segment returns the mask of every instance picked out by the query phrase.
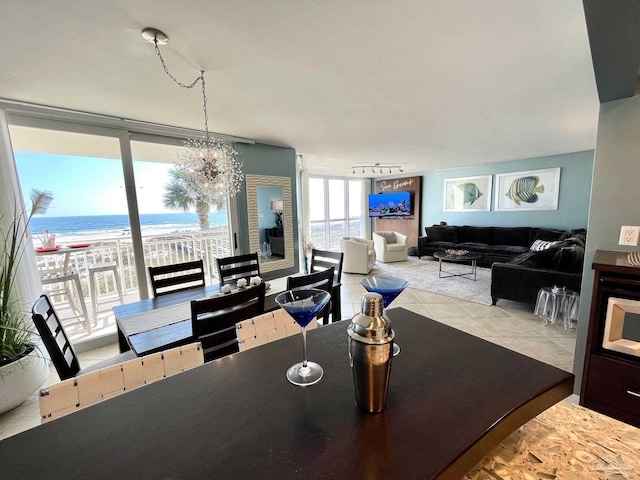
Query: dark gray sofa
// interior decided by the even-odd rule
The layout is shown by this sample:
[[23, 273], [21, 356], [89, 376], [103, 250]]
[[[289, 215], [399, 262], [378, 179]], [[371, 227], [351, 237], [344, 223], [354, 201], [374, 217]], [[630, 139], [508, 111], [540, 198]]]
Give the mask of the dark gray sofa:
[[480, 266], [489, 267], [495, 262], [509, 262], [520, 255], [529, 251], [530, 247], [535, 240], [553, 241], [558, 240], [567, 235], [568, 231], [533, 227], [490, 227], [435, 225], [431, 227], [425, 227], [425, 236], [418, 239], [418, 257], [425, 255], [432, 255], [437, 251], [449, 249], [463, 249], [483, 256], [476, 262]]
[[518, 302], [535, 304], [539, 290], [543, 287], [562, 286], [580, 293], [584, 258], [584, 245], [586, 233], [574, 233], [545, 250], [536, 252], [530, 251], [523, 254], [507, 263], [496, 263], [492, 264], [491, 285], [491, 294], [493, 306], [500, 299], [506, 299]]

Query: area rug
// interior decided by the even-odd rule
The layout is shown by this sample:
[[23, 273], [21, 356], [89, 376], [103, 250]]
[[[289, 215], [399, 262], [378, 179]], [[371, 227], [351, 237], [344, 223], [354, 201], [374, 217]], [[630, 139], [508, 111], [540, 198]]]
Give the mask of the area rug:
[[[400, 277], [408, 281], [410, 287], [486, 305], [491, 305], [490, 287], [491, 269], [478, 267], [475, 283], [472, 276], [439, 278], [438, 271], [438, 261], [430, 257], [423, 257], [419, 259], [415, 257], [408, 257], [407, 262], [383, 263], [378, 261], [369, 275], [383, 275]], [[455, 273], [471, 271], [471, 265], [443, 262], [443, 270]]]

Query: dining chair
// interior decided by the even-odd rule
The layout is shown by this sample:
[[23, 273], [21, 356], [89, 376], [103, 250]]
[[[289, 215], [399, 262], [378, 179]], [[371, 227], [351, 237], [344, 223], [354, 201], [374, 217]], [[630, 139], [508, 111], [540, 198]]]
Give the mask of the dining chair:
[[195, 300], [191, 302], [191, 320], [194, 339], [203, 344], [205, 362], [233, 353], [238, 352], [238, 344], [235, 329], [236, 322], [259, 315], [264, 312], [265, 294], [265, 282], [260, 285], [239, 290], [229, 294], [223, 294], [201, 300]]
[[239, 279], [244, 278], [248, 280], [253, 276], [260, 276], [260, 271], [257, 253], [253, 253], [249, 254], [220, 258], [216, 259], [218, 274], [220, 285], [231, 282], [235, 282]]
[[49, 354], [52, 362], [61, 380], [65, 380], [87, 372], [120, 363], [127, 360], [135, 358], [135, 353], [131, 351], [117, 355], [107, 360], [83, 369], [81, 367], [74, 349], [48, 296], [42, 294], [32, 307], [32, 319]]
[[[315, 273], [293, 276], [287, 278], [287, 290], [304, 287], [311, 288], [315, 288], [327, 291], [330, 295], [332, 294], [334, 277], [334, 267], [329, 268]], [[325, 325], [329, 323], [329, 315], [331, 311], [328, 303], [318, 315], [318, 318], [322, 317]]]
[[203, 260], [200, 260], [148, 268], [152, 288], [154, 297], [196, 288], [205, 287], [205, 274]]
[[136, 358], [56, 383], [39, 391], [39, 403], [41, 418], [41, 423], [45, 423], [107, 399], [203, 364], [204, 360], [201, 344], [197, 342], [147, 356]]
[[[284, 309], [281, 308], [276, 310], [236, 323], [236, 335], [240, 352], [290, 336], [301, 333], [301, 328], [294, 320]], [[308, 325], [307, 330], [317, 328], [317, 322], [312, 322]]]
[[310, 273], [313, 273], [325, 270], [331, 267], [334, 267], [334, 282], [341, 283], [342, 266], [344, 255], [342, 252], [335, 252], [313, 249], [312, 250], [310, 269]]

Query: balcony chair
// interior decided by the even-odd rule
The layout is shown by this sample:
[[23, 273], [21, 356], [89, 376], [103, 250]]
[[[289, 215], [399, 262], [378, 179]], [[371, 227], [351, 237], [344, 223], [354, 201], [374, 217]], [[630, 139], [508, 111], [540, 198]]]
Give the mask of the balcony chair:
[[389, 263], [393, 262], [406, 261], [408, 257], [408, 236], [402, 234], [397, 232], [389, 231], [379, 231], [372, 234], [376, 256], [376, 259], [384, 263]]
[[196, 288], [200, 288], [205, 286], [205, 273], [202, 259], [194, 261], [182, 263], [148, 268], [152, 288], [154, 297], [183, 291]]
[[[85, 301], [79, 274], [76, 270], [72, 269], [65, 270], [61, 269], [49, 269], [40, 272], [40, 280], [43, 287], [48, 286], [51, 287], [43, 290], [51, 297], [63, 296], [74, 314], [67, 318], [78, 318], [85, 329], [91, 335], [91, 325]], [[97, 325], [96, 321], [94, 316], [94, 325]], [[75, 293], [71, 287], [71, 286], [75, 287]], [[77, 294], [77, 298], [73, 297]]]
[[[301, 328], [284, 309], [279, 309], [236, 323], [236, 336], [240, 352], [290, 336], [301, 333]], [[311, 322], [307, 327], [307, 331], [315, 328], [318, 326], [317, 322]]]
[[245, 278], [248, 282], [251, 276], [260, 276], [260, 271], [257, 253], [252, 253], [250, 254], [220, 258], [216, 260], [220, 285], [231, 282], [235, 283], [238, 279]]
[[98, 296], [100, 292], [99, 276], [101, 273], [105, 283], [105, 292], [108, 293], [107, 282], [107, 273], [110, 272], [113, 276], [115, 287], [121, 304], [124, 304], [123, 296], [123, 292], [118, 271], [118, 267], [116, 262], [104, 262], [90, 265], [88, 268], [88, 272], [92, 307], [92, 311], [94, 322], [97, 322], [98, 306], [99, 301]]
[[[304, 287], [325, 290], [333, 297], [332, 293], [334, 278], [334, 267], [327, 268], [328, 269], [314, 273], [289, 277], [287, 279], [287, 290]], [[325, 325], [329, 323], [329, 315], [331, 311], [329, 307], [331, 303], [328, 303], [318, 315], [318, 318], [322, 317], [323, 319], [322, 323]], [[341, 320], [338, 314], [338, 320], [333, 319], [333, 321]]]
[[135, 358], [135, 353], [131, 351], [117, 355], [108, 360], [90, 366], [84, 369], [81, 368], [80, 363], [56, 312], [47, 295], [42, 295], [35, 303], [32, 308], [32, 319], [49, 354], [52, 362], [61, 380], [65, 380], [87, 372], [94, 371], [104, 367], [111, 366]]
[[62, 381], [40, 390], [39, 403], [41, 418], [41, 423], [45, 423], [99, 402], [164, 378], [203, 364], [202, 346], [198, 343], [193, 343], [154, 354], [130, 360]]
[[353, 237], [345, 237], [341, 239], [340, 246], [341, 253], [344, 253], [343, 266], [343, 271], [348, 273], [367, 274], [373, 269], [376, 259], [376, 254], [374, 248], [374, 242], [368, 239]]
[[221, 295], [191, 302], [191, 320], [194, 339], [202, 343], [204, 351], [204, 357], [207, 362], [239, 351], [235, 330], [236, 322], [264, 313], [265, 291], [265, 282], [257, 286], [251, 287], [225, 295]]

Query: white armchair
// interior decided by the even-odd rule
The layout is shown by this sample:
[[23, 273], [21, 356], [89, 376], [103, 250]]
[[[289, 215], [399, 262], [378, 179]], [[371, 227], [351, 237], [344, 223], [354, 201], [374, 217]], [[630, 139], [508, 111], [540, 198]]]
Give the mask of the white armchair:
[[376, 256], [374, 248], [374, 242], [363, 238], [349, 237], [345, 237], [341, 239], [340, 248], [344, 255], [343, 260], [343, 272], [351, 273], [368, 274], [372, 269], [375, 264]]
[[404, 261], [406, 261], [408, 257], [408, 237], [400, 233], [391, 231], [380, 231], [372, 233], [372, 236], [377, 259], [385, 263]]

